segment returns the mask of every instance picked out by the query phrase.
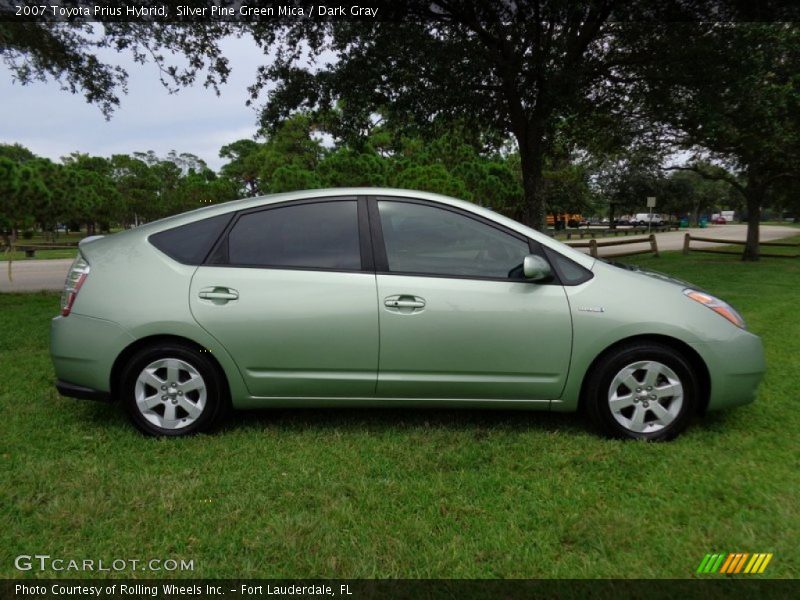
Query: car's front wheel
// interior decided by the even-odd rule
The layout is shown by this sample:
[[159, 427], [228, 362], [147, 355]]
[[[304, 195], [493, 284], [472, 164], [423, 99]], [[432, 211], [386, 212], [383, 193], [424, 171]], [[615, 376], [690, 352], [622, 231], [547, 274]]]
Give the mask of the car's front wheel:
[[171, 436], [189, 435], [208, 430], [219, 423], [227, 412], [228, 403], [227, 390], [219, 370], [209, 357], [186, 344], [166, 343], [143, 348], [132, 357], [122, 375], [121, 390], [123, 404], [133, 424], [144, 433], [152, 435]]
[[691, 365], [679, 352], [668, 346], [647, 342], [641, 342], [623, 346], [602, 357], [587, 380], [586, 399], [588, 412], [593, 421], [607, 434], [613, 437], [664, 441], [672, 439], [688, 426], [698, 400], [698, 382]]

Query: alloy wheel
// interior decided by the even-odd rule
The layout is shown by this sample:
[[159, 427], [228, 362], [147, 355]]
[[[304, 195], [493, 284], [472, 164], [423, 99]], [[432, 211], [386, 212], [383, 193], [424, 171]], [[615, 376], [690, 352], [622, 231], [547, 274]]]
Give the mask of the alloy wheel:
[[185, 361], [175, 358], [164, 358], [152, 362], [142, 369], [136, 379], [134, 392], [137, 409], [148, 422], [160, 428], [173, 430], [185, 428], [195, 422], [202, 414], [206, 406], [207, 394], [206, 382], [197, 369]]
[[684, 397], [683, 383], [671, 368], [661, 362], [649, 360], [631, 363], [620, 370], [612, 380], [608, 392], [608, 403], [613, 418], [627, 430], [637, 433], [650, 433], [659, 431], [673, 423], [680, 413]]

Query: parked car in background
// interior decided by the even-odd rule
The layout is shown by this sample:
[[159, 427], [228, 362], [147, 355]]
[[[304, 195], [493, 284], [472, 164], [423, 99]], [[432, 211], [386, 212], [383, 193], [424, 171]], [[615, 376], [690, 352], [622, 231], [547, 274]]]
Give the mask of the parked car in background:
[[380, 188], [350, 188], [285, 193], [210, 206], [83, 243], [66, 279], [60, 314], [51, 321], [51, 352], [59, 392], [67, 396], [120, 401], [135, 426], [149, 435], [176, 436], [205, 431], [220, 423], [229, 408], [372, 406], [507, 408], [558, 411], [585, 410], [603, 432], [616, 437], [652, 440], [669, 440], [686, 428], [694, 414], [752, 402], [765, 367], [761, 343], [731, 306], [694, 286], [662, 275], [600, 261], [505, 217], [470, 203], [430, 193]]
[[714, 224], [727, 224], [728, 222], [725, 217], [719, 215], [715, 217], [710, 221]]
[[655, 226], [660, 226], [664, 224], [664, 219], [661, 214], [653, 213], [652, 215], [649, 213], [638, 213], [632, 218], [632, 223], [637, 225], [644, 226], [650, 225]]
[[546, 223], [548, 227], [571, 228], [578, 227], [583, 220], [583, 217], [577, 213], [548, 213], [546, 216]]

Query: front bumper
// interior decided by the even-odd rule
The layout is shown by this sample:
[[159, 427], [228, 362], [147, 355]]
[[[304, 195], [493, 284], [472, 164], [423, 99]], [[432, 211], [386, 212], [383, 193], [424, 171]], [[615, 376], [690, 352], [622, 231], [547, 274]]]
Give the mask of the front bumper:
[[704, 360], [710, 375], [710, 394], [707, 410], [712, 411], [750, 403], [755, 400], [758, 388], [766, 369], [763, 345], [759, 337], [743, 330], [739, 330], [727, 341], [690, 344]]

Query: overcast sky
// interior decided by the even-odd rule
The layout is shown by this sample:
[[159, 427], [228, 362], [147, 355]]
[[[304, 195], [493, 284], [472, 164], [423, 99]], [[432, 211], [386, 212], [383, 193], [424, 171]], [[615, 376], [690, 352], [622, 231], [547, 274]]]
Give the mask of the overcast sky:
[[125, 55], [106, 55], [129, 71], [128, 95], [121, 95], [121, 104], [108, 122], [97, 107], [87, 103], [82, 95], [62, 91], [56, 82], [36, 83], [25, 86], [13, 83], [10, 72], [0, 63], [0, 143], [20, 143], [35, 153], [55, 160], [76, 150], [94, 155], [107, 156], [118, 153], [153, 150], [160, 156], [164, 156], [171, 150], [196, 154], [217, 171], [223, 161], [217, 156], [220, 147], [237, 139], [253, 137], [257, 129], [257, 113], [253, 107], [246, 107], [247, 86], [254, 82], [256, 69], [266, 58], [250, 39], [228, 39], [223, 42], [224, 54], [229, 58], [232, 69], [229, 81], [221, 90], [221, 96], [216, 96], [212, 90], [198, 85], [170, 95], [160, 83], [157, 69], [153, 64], [137, 65]]

